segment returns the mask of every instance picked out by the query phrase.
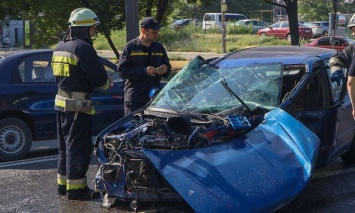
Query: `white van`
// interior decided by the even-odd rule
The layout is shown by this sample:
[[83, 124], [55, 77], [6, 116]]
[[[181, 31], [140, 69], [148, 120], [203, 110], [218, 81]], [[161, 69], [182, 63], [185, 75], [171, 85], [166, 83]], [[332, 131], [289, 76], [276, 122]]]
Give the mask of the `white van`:
[[[205, 13], [203, 19], [203, 29], [216, 28], [222, 29], [222, 25], [221, 22], [222, 20], [221, 13]], [[225, 21], [227, 26], [228, 22], [235, 22], [242, 19], [247, 19], [247, 17], [245, 15], [241, 14], [229, 13], [225, 13]]]

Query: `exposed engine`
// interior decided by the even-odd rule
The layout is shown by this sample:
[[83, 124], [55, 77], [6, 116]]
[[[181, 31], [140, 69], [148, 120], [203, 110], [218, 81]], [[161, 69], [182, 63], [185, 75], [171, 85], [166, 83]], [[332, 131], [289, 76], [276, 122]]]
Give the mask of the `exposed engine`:
[[[229, 141], [246, 133], [262, 122], [263, 117], [253, 117], [249, 118], [239, 115], [230, 115], [225, 119], [219, 117], [208, 122], [192, 122], [191, 118], [179, 116], [166, 118], [147, 115], [138, 115], [128, 122], [119, 125], [114, 131], [109, 133], [104, 136], [97, 150], [97, 154], [99, 159], [108, 159], [104, 162], [101, 162], [99, 171], [96, 177], [96, 187], [106, 192], [106, 199], [111, 197], [124, 201], [156, 201], [183, 202], [182, 198], [175, 190], [160, 174], [143, 153], [142, 148], [155, 149], [177, 150], [198, 148], [215, 144]], [[106, 200], [106, 208], [111, 205], [110, 201]]]

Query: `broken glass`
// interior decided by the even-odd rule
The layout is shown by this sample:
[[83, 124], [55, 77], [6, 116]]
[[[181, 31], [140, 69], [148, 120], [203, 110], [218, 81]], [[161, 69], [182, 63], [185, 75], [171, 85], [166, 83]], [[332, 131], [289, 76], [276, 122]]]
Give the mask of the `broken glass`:
[[[243, 107], [242, 103], [238, 100], [237, 96], [252, 110], [258, 107], [265, 108], [271, 110], [275, 108], [280, 102], [280, 97], [282, 86], [282, 81], [283, 63], [245, 64], [239, 66], [235, 61], [235, 66], [231, 66], [220, 68], [207, 63], [200, 57], [196, 57], [173, 78], [163, 89], [152, 102], [149, 109], [157, 110], [156, 108], [168, 109], [179, 112], [217, 114], [234, 108]], [[227, 86], [235, 95], [231, 94], [221, 82], [225, 82]], [[232, 58], [229, 63], [233, 64]]]

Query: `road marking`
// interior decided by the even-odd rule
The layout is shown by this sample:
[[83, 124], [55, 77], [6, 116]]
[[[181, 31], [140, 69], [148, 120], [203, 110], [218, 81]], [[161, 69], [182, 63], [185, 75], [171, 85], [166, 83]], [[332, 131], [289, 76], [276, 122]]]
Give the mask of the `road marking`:
[[24, 165], [27, 164], [43, 162], [54, 160], [58, 160], [58, 156], [56, 155], [54, 156], [49, 156], [37, 158], [28, 159], [22, 160], [11, 162], [6, 162], [0, 163], [0, 168], [4, 168], [14, 166]]

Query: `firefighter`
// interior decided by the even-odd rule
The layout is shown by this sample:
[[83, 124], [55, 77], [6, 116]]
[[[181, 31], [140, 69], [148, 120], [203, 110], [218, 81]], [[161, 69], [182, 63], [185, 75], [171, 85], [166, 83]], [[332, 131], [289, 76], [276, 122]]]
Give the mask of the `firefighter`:
[[152, 17], [146, 17], [141, 22], [141, 31], [139, 37], [128, 42], [125, 46], [118, 65], [118, 73], [125, 79], [124, 94], [125, 106], [124, 104], [125, 115], [126, 115], [146, 105], [150, 100], [150, 96], [149, 94], [151, 89], [160, 89], [160, 82], [162, 77], [167, 78], [171, 71], [171, 67], [167, 53], [162, 44], [156, 41], [159, 37], [159, 31], [162, 26]]
[[78, 8], [71, 12], [69, 20], [69, 29], [63, 39], [59, 42], [54, 51], [52, 61], [53, 73], [56, 79], [56, 83], [58, 87], [58, 92], [55, 98], [55, 110], [57, 110], [57, 130], [58, 146], [59, 152], [57, 178], [58, 186], [57, 191], [59, 195], [66, 195], [68, 200], [89, 200], [100, 197], [101, 193], [90, 189], [87, 185], [86, 173], [87, 173], [93, 151], [92, 136], [91, 131], [92, 117], [95, 112], [91, 99], [91, 94], [96, 87], [105, 90], [109, 87], [109, 80], [106, 72], [93, 46], [92, 37], [96, 35], [96, 25], [100, 24], [98, 17], [92, 10], [85, 8]]
[[[331, 77], [332, 82], [337, 82], [338, 86], [339, 85], [341, 81], [345, 81], [344, 73], [342, 69], [344, 67], [348, 68], [348, 74], [347, 87], [353, 110], [352, 111], [353, 117], [355, 120], [355, 59], [354, 61], [355, 53], [355, 43], [353, 43], [341, 51], [338, 51], [333, 55], [329, 61], [329, 66], [331, 70]], [[347, 27], [351, 31], [353, 36], [355, 36], [355, 13], [351, 18]]]

